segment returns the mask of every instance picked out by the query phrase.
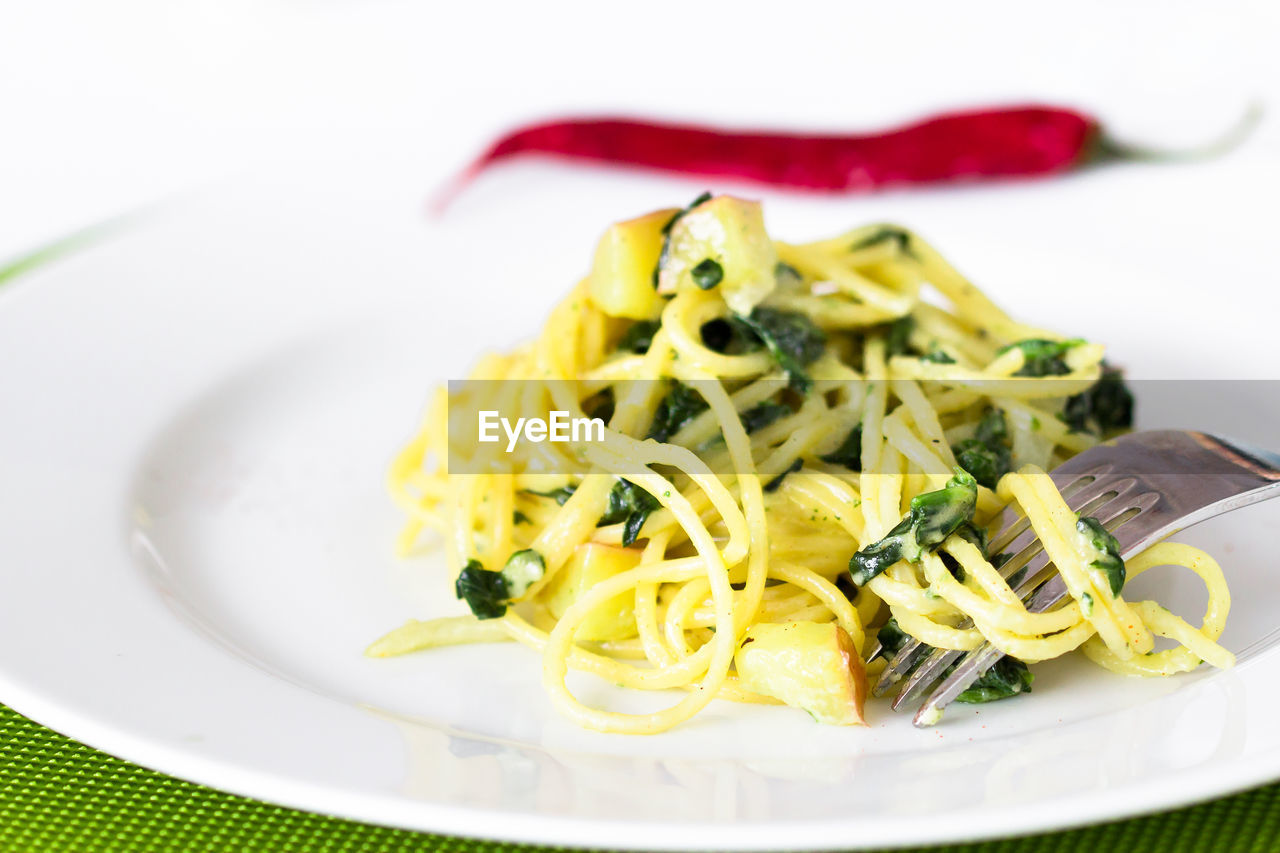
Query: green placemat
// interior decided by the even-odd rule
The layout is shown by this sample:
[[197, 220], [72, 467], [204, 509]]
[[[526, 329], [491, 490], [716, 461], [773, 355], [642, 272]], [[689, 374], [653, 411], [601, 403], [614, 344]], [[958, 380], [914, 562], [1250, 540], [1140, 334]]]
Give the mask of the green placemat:
[[[544, 849], [395, 830], [285, 808], [228, 794], [160, 774], [74, 742], [0, 705], [0, 851], [65, 851], [77, 853], [172, 851], [289, 851], [293, 853], [380, 853], [433, 850], [485, 853]], [[1255, 851], [1263, 853], [1280, 850], [1280, 783], [1196, 807], [1130, 821], [1005, 841], [922, 848], [937, 853], [1090, 853], [1115, 849], [1177, 853], [1188, 851]]]

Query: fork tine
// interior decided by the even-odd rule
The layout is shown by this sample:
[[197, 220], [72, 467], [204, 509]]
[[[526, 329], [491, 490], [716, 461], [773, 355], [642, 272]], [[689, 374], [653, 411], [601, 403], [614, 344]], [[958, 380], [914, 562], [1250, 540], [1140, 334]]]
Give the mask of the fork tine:
[[[1145, 507], [1159, 498], [1152, 492], [1136, 498], [1125, 497], [1138, 481], [1131, 478], [1100, 489], [1076, 492], [1068, 503], [1084, 501], [1071, 509], [1080, 515], [1100, 514], [1102, 524], [1113, 530], [1133, 517], [1120, 517], [1134, 508], [1134, 502], [1148, 498]], [[1033, 543], [1001, 567], [1001, 574], [1010, 584], [1018, 598], [1025, 598], [1051, 577], [1046, 572], [1052, 565], [1037, 538]], [[891, 707], [896, 711], [917, 699], [957, 661], [967, 653], [941, 648], [930, 654], [915, 670], [894, 699]], [[973, 621], [967, 619], [960, 623], [962, 629], [973, 625]], [[1010, 573], [1003, 573], [1006, 566], [1012, 566]], [[902, 680], [900, 675], [892, 681]], [[972, 678], [977, 679], [982, 672]]]
[[[1000, 532], [989, 543], [990, 552], [999, 554], [1006, 551], [1016, 538], [1029, 529], [1029, 522], [1025, 515], [1011, 511], [1016, 513], [1015, 518], [1007, 522]], [[1082, 473], [1061, 488], [1060, 492], [1066, 500], [1079, 493], [1111, 470], [1111, 465], [1097, 467]]]
[[[992, 540], [988, 550], [994, 553], [1003, 553], [1016, 543], [1022, 543], [1013, 551], [1014, 557], [1000, 566], [1001, 576], [1007, 580], [1024, 567], [1036, 554], [1041, 546], [1029, 530], [1029, 523], [1024, 515], [1017, 514]], [[871, 693], [876, 696], [883, 695], [904, 678], [921, 657], [926, 646], [918, 640], [912, 638], [899, 651], [886, 667]], [[1075, 495], [1110, 470], [1110, 466], [1100, 466], [1083, 473], [1063, 487], [1062, 493], [1068, 496]], [[875, 658], [884, 649], [877, 640], [867, 656], [867, 661]], [[1027, 546], [1031, 546], [1031, 550], [1024, 555]], [[966, 621], [961, 628], [973, 623]]]
[[905, 644], [888, 664], [877, 683], [872, 690], [872, 696], [882, 696], [902, 679], [925, 654], [927, 647], [917, 641]]
[[[1015, 542], [1025, 542], [1022, 548], [1000, 567], [1001, 576], [1013, 586], [1017, 594], [1026, 585], [1038, 580], [1048, 562], [1041, 543], [1028, 526], [1023, 535], [1015, 538]], [[912, 672], [891, 705], [895, 711], [918, 699], [964, 652], [937, 648]], [[1082, 514], [1093, 513], [1121, 496], [1112, 494], [1112, 488], [1092, 489], [1083, 487], [1070, 490], [1068, 504], [1076, 503], [1072, 510]], [[874, 695], [882, 695], [906, 675], [906, 670], [896, 671], [891, 663], [885, 670], [873, 691]], [[902, 651], [914, 650], [924, 646], [917, 640], [912, 640]], [[965, 619], [958, 627], [963, 628], [972, 627], [972, 620]], [[900, 652], [894, 663], [907, 660]], [[1133, 484], [1117, 483], [1127, 491]], [[912, 663], [919, 659], [919, 654], [910, 659]]]
[[[915, 715], [913, 725], [931, 726], [939, 717], [943, 708], [957, 697], [1004, 655], [990, 643], [986, 643], [969, 653], [950, 652], [949, 662], [965, 657], [927, 698]], [[1027, 579], [1013, 591], [1025, 600], [1027, 611], [1035, 613], [1047, 611], [1067, 597], [1067, 590], [1059, 575], [1045, 571], [1053, 566], [1047, 560], [1043, 568]], [[1113, 532], [1156, 504], [1160, 498], [1158, 494], [1150, 492], [1135, 496], [1127, 496], [1133, 484], [1117, 483], [1121, 493], [1093, 510], [1107, 529]], [[915, 699], [934, 679], [922, 685], [908, 683], [894, 703], [894, 708], [908, 701], [909, 689]], [[932, 656], [925, 665], [933, 664]]]
[[[1066, 503], [1080, 515], [1093, 514], [1116, 536], [1124, 559], [1182, 529], [1209, 518], [1280, 495], [1280, 455], [1206, 433], [1190, 431], [1164, 430], [1130, 434], [1096, 445], [1054, 469], [1050, 475], [1065, 497], [1068, 485], [1092, 475], [1095, 465], [1102, 471]], [[936, 723], [944, 706], [955, 698], [1003, 655], [988, 643], [967, 654], [926, 700], [913, 720], [918, 727]], [[1042, 612], [1060, 603], [1066, 595], [1065, 584], [1046, 561], [1044, 569], [1007, 579], [1032, 612]], [[1015, 544], [1021, 541], [1021, 532], [1005, 530], [1000, 534]], [[1086, 505], [1101, 498], [1098, 510], [1073, 506], [1082, 500]]]
[[[924, 701], [913, 717], [913, 725], [917, 727], [927, 727], [934, 724], [940, 719], [943, 709], [954, 700], [1005, 655], [991, 643], [985, 644], [968, 653], [952, 672]], [[1042, 585], [1027, 602], [1027, 610], [1034, 612], [1047, 611], [1069, 595], [1060, 577], [1055, 575]]]

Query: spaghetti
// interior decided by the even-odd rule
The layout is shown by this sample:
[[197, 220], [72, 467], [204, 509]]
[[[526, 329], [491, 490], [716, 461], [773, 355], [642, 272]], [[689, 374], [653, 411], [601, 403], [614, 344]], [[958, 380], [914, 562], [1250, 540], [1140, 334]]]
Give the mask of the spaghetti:
[[[860, 723], [867, 679], [884, 665], [862, 656], [909, 636], [939, 648], [969, 650], [988, 640], [1011, 657], [961, 698], [985, 702], [1030, 688], [1026, 665], [1081, 649], [1091, 660], [1118, 673], [1156, 676], [1234, 661], [1218, 643], [1230, 603], [1219, 564], [1191, 546], [1162, 543], [1123, 564], [1106, 529], [1071, 512], [1045, 471], [1129, 424], [1132, 402], [1117, 373], [1103, 363], [1103, 347], [1013, 321], [917, 235], [899, 228], [874, 224], [826, 241], [795, 245], [769, 239], [757, 204], [705, 195], [683, 210], [666, 210], [613, 226], [600, 243], [592, 271], [553, 312], [534, 343], [481, 360], [470, 383], [434, 395], [421, 429], [392, 463], [389, 488], [409, 518], [399, 543], [403, 552], [438, 538], [472, 615], [410, 622], [370, 646], [369, 655], [384, 656], [457, 643], [517, 640], [541, 653], [544, 683], [554, 705], [583, 726], [609, 732], [656, 733], [688, 719], [714, 698], [795, 705], [824, 723]], [[987, 533], [1010, 504], [1026, 516], [1071, 594], [1062, 608], [1029, 613], [987, 550]], [[555, 409], [608, 422], [598, 440], [485, 445], [466, 419], [481, 410], [542, 419]], [[1150, 601], [1127, 602], [1121, 593], [1127, 577], [1161, 566], [1183, 566], [1196, 573], [1209, 589], [1206, 615], [1196, 627]], [[686, 692], [662, 711], [634, 715], [587, 706], [564, 685], [571, 667], [629, 688]], [[1172, 640], [1176, 647], [1154, 653], [1154, 635]]]

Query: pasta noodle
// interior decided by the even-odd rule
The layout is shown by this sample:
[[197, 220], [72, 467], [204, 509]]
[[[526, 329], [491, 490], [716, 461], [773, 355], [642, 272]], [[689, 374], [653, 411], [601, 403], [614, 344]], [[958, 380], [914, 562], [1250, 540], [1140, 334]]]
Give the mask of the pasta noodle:
[[[610, 732], [657, 733], [688, 719], [714, 698], [798, 705], [823, 722], [860, 722], [869, 651], [907, 635], [939, 648], [969, 650], [989, 640], [1020, 666], [1080, 649], [1101, 667], [1130, 675], [1165, 675], [1208, 663], [1230, 667], [1233, 657], [1218, 644], [1230, 603], [1222, 570], [1211, 557], [1185, 544], [1158, 544], [1123, 566], [1100, 531], [1077, 519], [1044, 471], [1127, 425], [1121, 381], [1103, 362], [1103, 348], [1012, 320], [923, 240], [902, 228], [874, 225], [803, 246], [771, 241], [763, 231], [758, 206], [721, 196], [614, 226], [598, 248], [593, 272], [556, 307], [535, 342], [483, 359], [470, 380], [433, 395], [421, 428], [390, 466], [390, 491], [407, 516], [399, 548], [438, 543], [474, 615], [411, 622], [371, 646], [375, 657], [464, 642], [517, 641], [541, 653], [544, 684], [554, 705], [582, 726]], [[987, 549], [987, 537], [1008, 505], [1025, 515], [1071, 595], [1063, 606], [1045, 613], [1029, 613]], [[1123, 579], [1164, 565], [1186, 567], [1204, 580], [1210, 603], [1198, 628], [1150, 601], [1129, 602], [1122, 595]], [[476, 412], [544, 421], [555, 410], [604, 422], [596, 440], [476, 440]], [[628, 689], [685, 691], [661, 711], [629, 715], [584, 704], [564, 684], [569, 667], [588, 671]], [[1017, 693], [1031, 681], [1020, 669], [970, 698], [972, 702]], [[1177, 645], [1154, 652], [1156, 635]]]

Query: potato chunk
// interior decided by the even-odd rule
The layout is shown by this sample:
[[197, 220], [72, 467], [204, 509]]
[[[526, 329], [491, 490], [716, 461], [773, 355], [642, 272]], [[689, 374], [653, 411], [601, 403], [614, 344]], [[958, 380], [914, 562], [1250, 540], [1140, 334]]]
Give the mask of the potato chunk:
[[748, 630], [734, 658], [741, 685], [750, 691], [778, 699], [789, 705], [806, 710], [817, 722], [833, 725], [865, 725], [862, 712], [867, 690], [864, 666], [848, 633], [836, 624], [800, 621], [787, 623], [767, 623], [755, 625]]
[[[659, 275], [659, 293], [667, 294], [698, 286], [699, 278], [705, 283], [712, 281], [725, 302], [734, 313], [745, 316], [773, 290], [776, 284], [777, 254], [773, 243], [765, 230], [761, 204], [728, 196], [716, 196], [686, 212], [671, 229], [669, 250]], [[698, 277], [693, 272], [702, 264], [719, 265], [718, 276]]]
[[[598, 583], [637, 566], [641, 557], [640, 549], [625, 548], [588, 542], [578, 546], [569, 560], [552, 578], [543, 594], [543, 600], [554, 617], [560, 618], [571, 605]], [[575, 639], [582, 641], [602, 641], [624, 639], [635, 636], [634, 613], [634, 593], [621, 593], [592, 611], [576, 630]]]
[[597, 245], [589, 282], [590, 300], [602, 311], [611, 316], [642, 320], [655, 319], [661, 312], [664, 302], [655, 291], [653, 278], [664, 240], [663, 229], [679, 210], [669, 209], [654, 212], [638, 218], [614, 224], [604, 234]]

